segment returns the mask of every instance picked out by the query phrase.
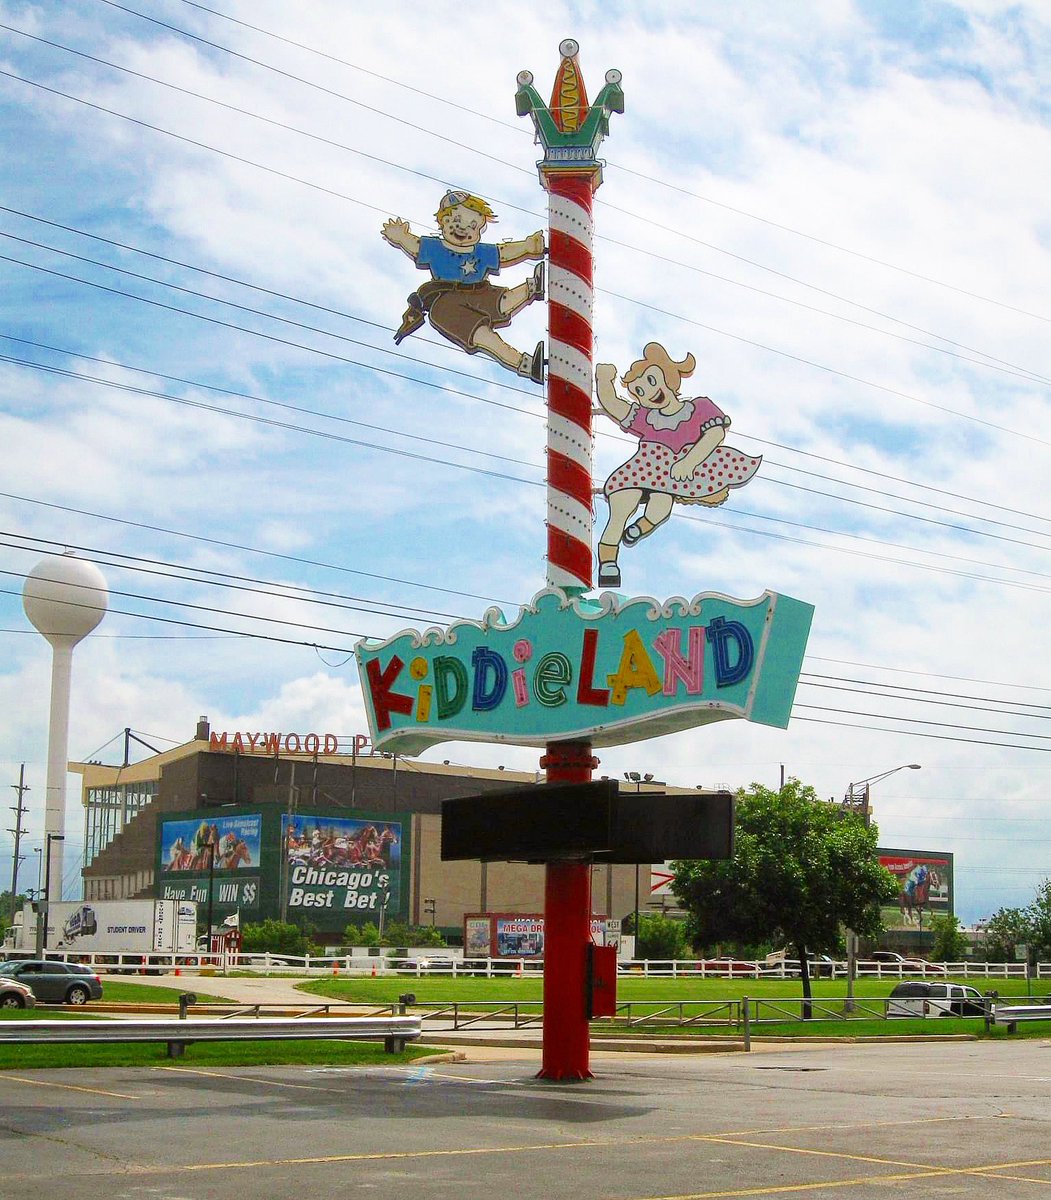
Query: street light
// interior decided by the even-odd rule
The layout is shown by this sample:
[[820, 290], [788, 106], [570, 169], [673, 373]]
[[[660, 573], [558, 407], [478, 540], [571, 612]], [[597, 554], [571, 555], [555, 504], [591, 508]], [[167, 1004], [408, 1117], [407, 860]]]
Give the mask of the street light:
[[38, 912], [36, 957], [41, 958], [46, 949], [47, 935], [47, 925], [50, 903], [51, 869], [51, 843], [65, 841], [64, 835], [48, 832], [46, 836], [46, 843], [44, 852], [45, 866], [45, 874], [43, 900], [38, 905]]
[[921, 768], [921, 764], [914, 763], [900, 765], [859, 781], [848, 784], [848, 790], [843, 802], [845, 807], [852, 809], [859, 809], [867, 825], [869, 818], [869, 798], [871, 785], [875, 784], [904, 769], [916, 770]]
[[[866, 827], [870, 824], [870, 792], [871, 786], [904, 769], [916, 770], [921, 768], [921, 764], [911, 763], [900, 765], [859, 781], [848, 784], [848, 790], [843, 803], [845, 809], [860, 812]], [[849, 928], [846, 932], [847, 950], [847, 993], [845, 1011], [854, 1011], [854, 984], [856, 973], [857, 947], [857, 935]]]

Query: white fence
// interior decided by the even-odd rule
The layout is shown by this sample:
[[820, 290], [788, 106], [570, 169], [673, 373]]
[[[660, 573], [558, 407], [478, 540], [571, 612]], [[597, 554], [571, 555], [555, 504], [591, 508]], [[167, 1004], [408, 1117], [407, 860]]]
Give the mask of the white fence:
[[[102, 954], [76, 956], [101, 972], [134, 975], [217, 973], [244, 971], [273, 975], [400, 975], [418, 977], [434, 975], [485, 977], [540, 977], [544, 971], [542, 959], [477, 958], [465, 959], [456, 951], [435, 951], [428, 948], [410, 952], [409, 957], [396, 957], [389, 953], [303, 956], [254, 953], [215, 955], [200, 953], [178, 955]], [[623, 960], [618, 963], [619, 974], [649, 978], [798, 978], [798, 966], [791, 961], [771, 964], [764, 960]], [[945, 978], [990, 979], [1026, 978], [1025, 963], [954, 962], [950, 963], [894, 963], [859, 960], [856, 965], [857, 979]], [[811, 970], [814, 977], [847, 979], [846, 961], [818, 963], [819, 971]], [[1051, 962], [1035, 964], [1033, 979], [1051, 979]], [[63, 952], [47, 952], [47, 958], [68, 957]]]
[[[619, 973], [659, 978], [799, 978], [799, 966], [791, 961], [770, 964], [764, 961], [735, 960], [729, 961], [695, 960], [628, 960], [618, 963]], [[945, 977], [989, 979], [1026, 978], [1025, 963], [995, 963], [973, 962], [935, 963], [920, 962], [894, 963], [859, 960], [855, 966], [855, 978], [895, 979], [908, 978], [940, 979]], [[846, 978], [848, 973], [847, 961], [823, 962], [810, 968], [812, 978]], [[1034, 970], [1033, 979], [1051, 978], [1051, 963], [1038, 963]]]

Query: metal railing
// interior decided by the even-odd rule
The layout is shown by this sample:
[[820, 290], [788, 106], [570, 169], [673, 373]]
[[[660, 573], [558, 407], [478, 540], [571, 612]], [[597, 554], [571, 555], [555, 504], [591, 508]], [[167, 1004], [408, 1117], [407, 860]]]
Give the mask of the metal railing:
[[180, 1056], [185, 1045], [205, 1041], [314, 1039], [360, 1041], [383, 1041], [388, 1052], [400, 1052], [407, 1042], [419, 1038], [422, 1030], [421, 1018], [417, 1016], [361, 1017], [247, 1017], [232, 1014], [224, 1019], [190, 1017], [110, 1020], [25, 1020], [0, 1022], [0, 1044], [135, 1043], [167, 1043], [169, 1057]]

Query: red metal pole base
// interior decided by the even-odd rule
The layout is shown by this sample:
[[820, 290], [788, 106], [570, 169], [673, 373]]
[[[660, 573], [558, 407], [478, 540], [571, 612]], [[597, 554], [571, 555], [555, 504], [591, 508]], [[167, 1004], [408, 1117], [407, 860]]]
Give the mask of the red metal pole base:
[[[587, 947], [590, 940], [591, 897], [591, 869], [588, 863], [560, 862], [547, 864], [545, 883], [544, 1004], [542, 1066], [537, 1078], [566, 1081], [591, 1079], [589, 1064], [589, 1037], [587, 983]], [[541, 763], [551, 784], [589, 782], [597, 761], [592, 757], [590, 742], [551, 744]]]

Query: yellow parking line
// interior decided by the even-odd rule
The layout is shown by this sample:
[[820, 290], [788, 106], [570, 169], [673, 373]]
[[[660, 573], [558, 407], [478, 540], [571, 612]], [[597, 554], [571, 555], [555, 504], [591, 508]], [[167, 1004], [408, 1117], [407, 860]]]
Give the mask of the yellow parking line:
[[[1051, 1164], [1051, 1158], [1014, 1163], [975, 1165], [959, 1168], [945, 1168], [931, 1167], [913, 1172], [855, 1177], [847, 1179], [789, 1185], [760, 1185], [739, 1189], [655, 1195], [634, 1198], [634, 1200], [728, 1200], [733, 1197], [776, 1195], [802, 1191], [862, 1186], [868, 1184], [885, 1184], [889, 1182], [903, 1182], [930, 1178], [971, 1177], [988, 1179], [1012, 1179], [1017, 1177], [989, 1173], [1024, 1166], [1045, 1166]], [[1048, 1180], [1027, 1178], [1022, 1180], [1046, 1185]], [[834, 1155], [834, 1157], [854, 1157], [845, 1155]], [[763, 1147], [776, 1150], [782, 1147]]]
[[43, 1087], [50, 1087], [118, 1098], [139, 1099], [140, 1096], [101, 1089], [16, 1076], [4, 1072], [0, 1078], [3, 1082], [9, 1080], [26, 1084]]
[[345, 1094], [345, 1089], [328, 1088], [317, 1085], [305, 1085], [276, 1080], [264, 1079], [254, 1076], [228, 1074], [218, 1071], [169, 1066], [153, 1067], [153, 1070], [187, 1074], [204, 1077], [246, 1082], [256, 1085], [263, 1085], [300, 1090], [315, 1090], [332, 1093]]

